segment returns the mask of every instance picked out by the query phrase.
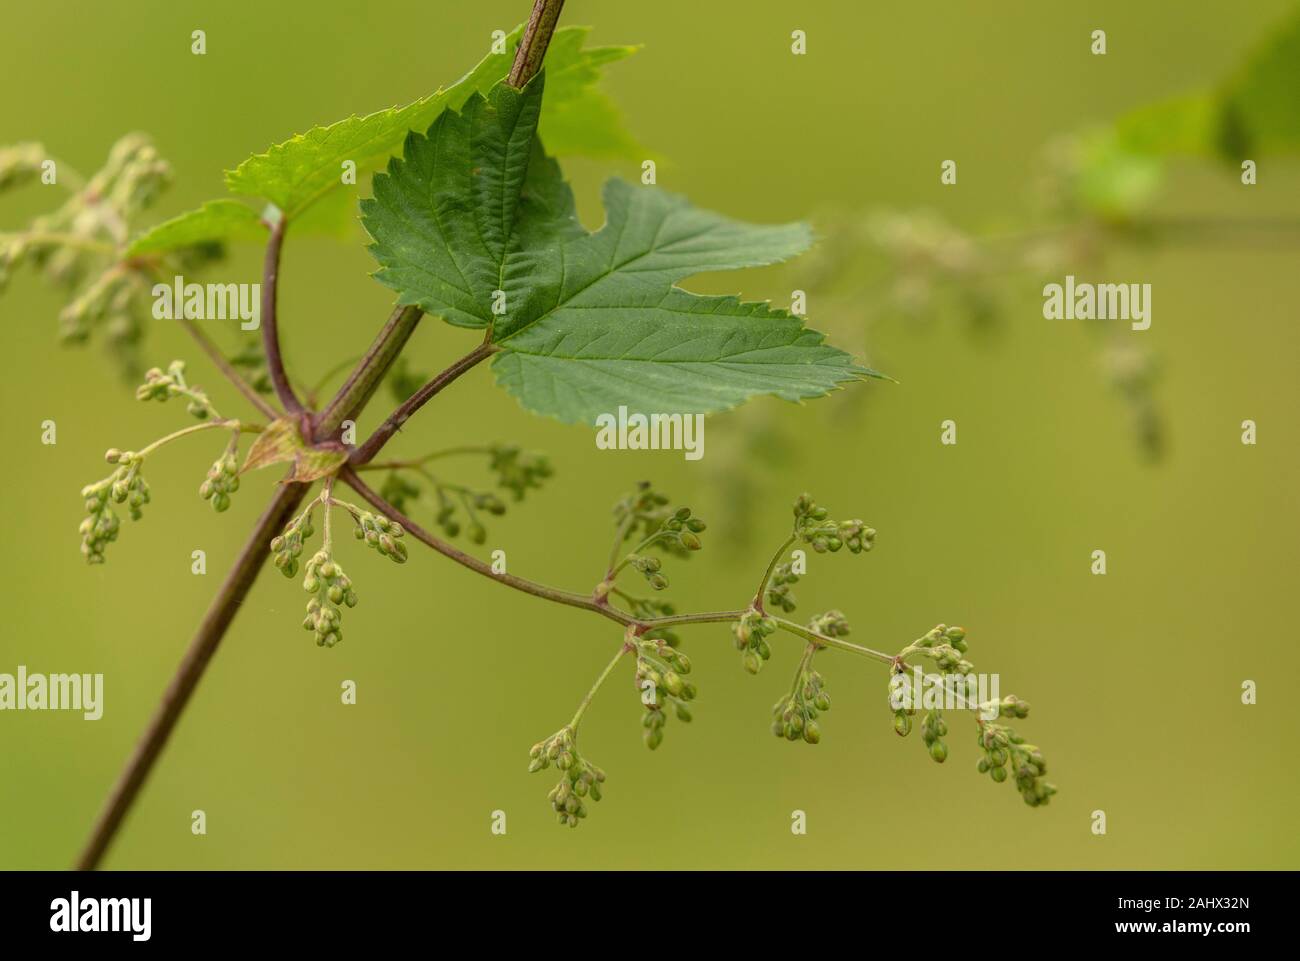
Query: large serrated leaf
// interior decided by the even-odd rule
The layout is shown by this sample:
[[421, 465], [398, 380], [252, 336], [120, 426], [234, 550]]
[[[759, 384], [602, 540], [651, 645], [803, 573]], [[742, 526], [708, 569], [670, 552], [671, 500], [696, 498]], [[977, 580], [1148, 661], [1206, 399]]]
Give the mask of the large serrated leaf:
[[[341, 186], [342, 163], [353, 161], [359, 173], [376, 167], [398, 150], [409, 130], [424, 130], [442, 111], [460, 109], [473, 94], [487, 92], [508, 73], [523, 27], [508, 36], [504, 54], [490, 54], [458, 81], [412, 103], [314, 128], [248, 159], [226, 175], [227, 187], [235, 194], [265, 198], [279, 207], [293, 221], [309, 206]], [[629, 56], [637, 48], [624, 46], [582, 48], [588, 27], [567, 27], [556, 31], [546, 57], [547, 68], [563, 78], [561, 93], [547, 109], [555, 113], [567, 151], [640, 156], [643, 149], [627, 134], [611, 104], [597, 88], [601, 65]]]
[[381, 266], [376, 277], [399, 292], [399, 303], [416, 305], [459, 326], [488, 328], [501, 351], [493, 362], [500, 383], [530, 409], [568, 421], [590, 421], [621, 406], [669, 412], [706, 412], [730, 408], [756, 394], [771, 394], [791, 400], [818, 396], [861, 376], [874, 376], [786, 311], [727, 297], [702, 297], [674, 287], [676, 281], [697, 273], [771, 264], [806, 250], [812, 237], [806, 225], [754, 226], [692, 207], [685, 199], [655, 188], [610, 181], [603, 193], [608, 220], [597, 233], [588, 233], [577, 220], [572, 194], [556, 163], [543, 152], [537, 130], [548, 73], [544, 71], [521, 92], [501, 83], [485, 97], [471, 96], [462, 111], [442, 113], [425, 136], [409, 136], [402, 157], [374, 180], [374, 199], [362, 202], [363, 224], [374, 240], [372, 251]]

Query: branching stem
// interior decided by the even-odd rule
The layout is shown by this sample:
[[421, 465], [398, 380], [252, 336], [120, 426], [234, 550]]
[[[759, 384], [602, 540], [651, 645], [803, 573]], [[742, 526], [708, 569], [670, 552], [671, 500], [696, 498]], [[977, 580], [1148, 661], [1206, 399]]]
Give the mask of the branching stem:
[[484, 342], [430, 380], [397, 408], [351, 456], [351, 463], [362, 466], [372, 459], [412, 415], [444, 388], [498, 350], [494, 344]]
[[764, 600], [770, 580], [783, 555], [797, 539], [797, 535], [792, 533], [789, 537], [773, 555], [761, 580], [753, 601], [753, 607], [761, 613], [765, 613]]
[[277, 319], [277, 295], [281, 250], [285, 231], [287, 227], [287, 218], [281, 213], [271, 226], [265, 258], [261, 294], [261, 319], [264, 350], [270, 377], [276, 393], [287, 413], [296, 414], [303, 411], [303, 407], [292, 388], [285, 370], [279, 339]]

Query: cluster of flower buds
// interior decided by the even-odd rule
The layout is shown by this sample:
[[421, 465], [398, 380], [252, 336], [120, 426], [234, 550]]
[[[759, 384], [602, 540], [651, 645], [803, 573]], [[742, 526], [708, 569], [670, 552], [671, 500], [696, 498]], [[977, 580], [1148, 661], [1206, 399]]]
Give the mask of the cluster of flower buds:
[[601, 786], [606, 779], [605, 772], [588, 761], [578, 752], [575, 731], [567, 726], [550, 737], [534, 745], [530, 751], [529, 773], [547, 769], [553, 763], [561, 773], [561, 779], [548, 795], [548, 800], [557, 813], [560, 824], [576, 827], [579, 821], [587, 816], [586, 797], [598, 802], [602, 796]]
[[667, 708], [671, 708], [681, 722], [690, 722], [693, 716], [686, 704], [697, 696], [697, 687], [683, 678], [692, 670], [689, 658], [665, 642], [642, 637], [638, 642], [635, 682], [645, 709], [642, 719], [644, 730], [643, 738], [647, 747], [654, 751], [662, 742], [664, 726], [667, 720]]
[[921, 727], [923, 741], [932, 759], [939, 763], [944, 762], [948, 755], [948, 749], [946, 743], [942, 739], [947, 733], [947, 726], [941, 712], [937, 710], [930, 710], [924, 715]]
[[156, 400], [164, 402], [174, 397], [183, 396], [188, 400], [187, 411], [200, 420], [219, 417], [206, 394], [201, 390], [188, 384], [184, 376], [185, 363], [177, 359], [171, 363], [165, 372], [155, 367], [145, 373], [145, 382], [136, 389], [136, 398], [141, 401]]
[[524, 452], [518, 446], [498, 444], [491, 446], [489, 468], [497, 474], [499, 486], [511, 491], [516, 501], [522, 500], [527, 490], [540, 488], [545, 480], [553, 476], [553, 469], [546, 455], [536, 452]]
[[793, 741], [801, 739], [810, 744], [818, 744], [822, 736], [817, 720], [818, 714], [830, 710], [831, 702], [820, 673], [812, 669], [810, 657], [801, 667], [792, 692], [784, 696], [774, 705], [771, 729], [774, 735]]
[[763, 663], [771, 658], [771, 651], [766, 639], [778, 629], [774, 619], [751, 607], [739, 620], [734, 623], [732, 629], [737, 649], [742, 652], [742, 664], [749, 673], [756, 674], [762, 669]]
[[901, 667], [891, 675], [888, 684], [888, 702], [894, 715], [894, 730], [900, 736], [906, 737], [912, 730], [912, 718], [915, 713], [912, 694], [907, 690], [910, 682]]
[[791, 564], [787, 562], [779, 565], [775, 568], [768, 584], [765, 603], [788, 613], [795, 611], [797, 598], [789, 586], [799, 582], [799, 575], [793, 573]]
[[113, 343], [131, 342], [139, 338], [140, 326], [133, 307], [134, 299], [145, 290], [141, 276], [116, 265], [103, 271], [64, 306], [59, 315], [59, 337], [66, 344], [80, 344], [88, 340], [92, 327], [102, 325]]
[[702, 543], [697, 535], [706, 529], [707, 525], [702, 519], [692, 516], [691, 508], [683, 506], [677, 509], [663, 524], [664, 539], [670, 542], [674, 541], [687, 551], [697, 551], [701, 549]]
[[303, 586], [308, 593], [314, 595], [307, 605], [307, 615], [303, 623], [304, 628], [314, 632], [317, 646], [334, 647], [341, 639], [341, 604], [350, 608], [356, 605], [357, 597], [350, 580], [326, 550], [319, 550], [307, 563]]
[[[1055, 786], [1042, 779], [1047, 770], [1044, 757], [1037, 746], [1029, 744], [1011, 728], [1000, 724], [985, 722], [979, 729], [977, 741], [985, 756], [978, 761], [979, 773], [988, 773], [997, 784], [1012, 776], [1026, 804], [1035, 807], [1046, 804], [1056, 792]], [[1004, 698], [1003, 711], [1021, 717], [1028, 714], [1028, 705], [1018, 700], [1008, 709]]]
[[914, 643], [922, 655], [932, 659], [941, 670], [959, 674], [969, 674], [973, 669], [972, 663], [963, 656], [969, 651], [965, 629], [956, 626], [950, 627], [943, 624], [939, 624]]
[[87, 515], [80, 524], [79, 531], [82, 537], [81, 551], [89, 563], [103, 563], [105, 547], [116, 539], [120, 529], [120, 521], [110, 504], [125, 504], [132, 521], [141, 519], [143, 506], [151, 501], [149, 488], [141, 473], [144, 460], [137, 452], [114, 449], [106, 451], [105, 460], [118, 466], [109, 477], [83, 488], [80, 495], [85, 499]]
[[286, 525], [283, 533], [272, 539], [270, 546], [273, 553], [273, 563], [287, 578], [295, 576], [299, 568], [299, 558], [303, 551], [304, 541], [312, 536], [315, 530], [312, 521], [313, 504], [309, 509]]
[[[648, 541], [663, 528], [667, 520], [675, 515], [674, 509], [669, 506], [670, 498], [665, 494], [654, 489], [648, 481], [638, 482], [636, 489], [614, 505], [613, 512], [615, 521], [624, 531], [624, 540]], [[659, 547], [671, 554], [683, 556], [690, 552], [675, 539], [662, 539], [656, 542]]]
[[388, 473], [381, 488], [381, 495], [385, 501], [391, 504], [400, 512], [407, 513], [409, 504], [420, 497], [422, 491], [421, 487], [411, 481], [399, 471], [394, 470]]
[[[506, 505], [493, 493], [458, 489], [458, 493], [468, 518], [465, 530], [469, 539], [476, 544], [484, 544], [487, 538], [487, 530], [480, 520], [477, 511], [482, 510], [497, 517], [505, 513]], [[436, 522], [448, 537], [457, 537], [462, 529], [458, 516], [456, 504], [448, 498], [446, 491], [441, 485], [436, 485], [436, 491], [440, 507], [435, 517]]]
[[661, 571], [662, 563], [658, 557], [647, 555], [629, 554], [627, 560], [628, 565], [642, 573], [650, 587], [655, 590], [665, 590], [669, 585], [668, 578]]
[[375, 514], [368, 511], [360, 511], [356, 517], [357, 525], [354, 529], [354, 536], [375, 549], [380, 555], [388, 557], [396, 563], [404, 563], [407, 558], [407, 547], [401, 540], [405, 532], [401, 525], [380, 514]]
[[219, 513], [227, 510], [230, 504], [230, 495], [237, 491], [240, 485], [236, 453], [234, 449], [228, 449], [214, 463], [208, 471], [206, 480], [200, 485], [199, 492], [202, 499], [210, 501], [215, 511]]
[[809, 629], [826, 637], [839, 638], [848, 636], [850, 632], [850, 627], [844, 614], [838, 610], [831, 610], [823, 614], [813, 617], [808, 624]]
[[[130, 220], [154, 199], [171, 174], [147, 138], [132, 134], [115, 144], [103, 168], [69, 195], [59, 208], [33, 219], [25, 232], [0, 237], [0, 289], [4, 286], [9, 269], [29, 260], [51, 283], [77, 293], [61, 314], [60, 332], [66, 341], [77, 342], [87, 340], [92, 326], [100, 326], [109, 336], [110, 353], [120, 362], [124, 374], [135, 376], [140, 338], [139, 301], [146, 297], [152, 280], [138, 265], [120, 259], [118, 252], [131, 234]], [[46, 170], [58, 176], [76, 177], [59, 169], [40, 145], [29, 143], [0, 148], [0, 189], [19, 184]]]
[[855, 554], [872, 550], [876, 531], [859, 519], [840, 521], [830, 520], [828, 509], [818, 506], [806, 492], [798, 498], [794, 505], [795, 531], [801, 539], [819, 553], [836, 552], [845, 547]]

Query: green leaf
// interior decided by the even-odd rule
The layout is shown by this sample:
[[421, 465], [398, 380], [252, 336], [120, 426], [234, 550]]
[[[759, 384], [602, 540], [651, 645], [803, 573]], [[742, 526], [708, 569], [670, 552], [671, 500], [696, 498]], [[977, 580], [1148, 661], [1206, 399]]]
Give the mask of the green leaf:
[[491, 329], [498, 381], [531, 410], [567, 421], [590, 421], [623, 405], [645, 412], [690, 413], [728, 409], [759, 393], [795, 400], [822, 395], [844, 383], [876, 373], [859, 366], [788, 312], [730, 297], [699, 297], [673, 285], [691, 274], [776, 263], [806, 250], [812, 237], [806, 225], [754, 226], [692, 207], [685, 199], [654, 188], [610, 180], [603, 193], [608, 220], [597, 233], [588, 233], [578, 221], [572, 194], [555, 161], [544, 153], [536, 132], [547, 75], [544, 71], [521, 93], [501, 83], [486, 97], [472, 96], [461, 113], [444, 112], [423, 136], [408, 137], [403, 157], [374, 179], [374, 198], [362, 202], [363, 224], [374, 240], [371, 250], [381, 265], [376, 278], [398, 291], [400, 304], [414, 304], [459, 326]]
[[132, 241], [126, 252], [128, 257], [168, 251], [201, 244], [234, 240], [265, 240], [267, 232], [258, 213], [242, 203], [233, 200], [223, 199], [208, 202], [197, 208], [156, 225]]
[[1300, 12], [1295, 12], [1258, 46], [1226, 83], [1222, 91], [1223, 113], [1219, 147], [1228, 159], [1240, 161], [1247, 151], [1277, 152], [1293, 152], [1300, 147]]
[[1161, 156], [1170, 155], [1213, 156], [1216, 150], [1216, 137], [1220, 106], [1215, 99], [1207, 95], [1193, 95], [1163, 101], [1134, 110], [1120, 119], [1116, 127], [1121, 145], [1130, 151]]
[[1116, 128], [1125, 148], [1154, 155], [1184, 154], [1211, 157], [1216, 155], [1235, 164], [1255, 153], [1291, 153], [1300, 148], [1300, 12], [1280, 24], [1226, 79], [1212, 90], [1141, 107], [1120, 118]]
[[[311, 129], [250, 158], [226, 174], [227, 187], [235, 194], [267, 198], [294, 220], [318, 200], [342, 186], [343, 162], [353, 160], [359, 173], [376, 168], [399, 149], [409, 130], [423, 130], [446, 110], [460, 109], [473, 94], [486, 92], [507, 75], [523, 28], [519, 27], [507, 39], [505, 54], [490, 54], [457, 82], [413, 103]], [[547, 112], [556, 119], [560, 145], [564, 151], [587, 151], [603, 155], [637, 156], [641, 148], [624, 130], [613, 107], [596, 86], [602, 66], [630, 55], [636, 48], [624, 46], [582, 49], [588, 28], [570, 27], [557, 30], [545, 59], [549, 70], [563, 78], [559, 94]], [[543, 129], [550, 120], [543, 117]]]

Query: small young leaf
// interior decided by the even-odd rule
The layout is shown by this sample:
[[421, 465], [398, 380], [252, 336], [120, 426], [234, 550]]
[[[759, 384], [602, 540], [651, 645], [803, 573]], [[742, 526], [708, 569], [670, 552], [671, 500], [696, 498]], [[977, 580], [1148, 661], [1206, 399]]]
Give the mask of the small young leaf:
[[264, 241], [268, 233], [258, 213], [242, 203], [227, 198], [207, 202], [198, 208], [179, 215], [155, 226], [133, 240], [126, 251], [128, 257], [168, 251], [200, 244], [232, 240]]
[[[519, 27], [509, 36], [504, 54], [489, 54], [456, 83], [412, 103], [314, 128], [249, 158], [225, 176], [231, 193], [267, 198], [294, 220], [316, 201], [341, 186], [342, 162], [354, 161], [358, 173], [375, 168], [399, 149], [409, 130], [423, 130], [445, 110], [460, 108], [472, 94], [486, 92], [507, 75], [523, 29]], [[570, 150], [635, 155], [639, 145], [623, 130], [610, 103], [596, 88], [601, 65], [629, 56], [636, 48], [628, 46], [581, 48], [588, 28], [570, 27], [556, 31], [546, 57], [547, 67], [566, 79], [550, 111], [561, 111], [560, 121], [565, 128], [588, 127], [583, 137], [569, 133], [565, 138]]]
[[240, 474], [278, 463], [292, 462], [293, 470], [286, 482], [309, 482], [334, 473], [347, 459], [347, 451], [341, 448], [320, 448], [309, 445], [302, 439], [296, 420], [281, 418], [274, 421], [260, 434], [249, 450]]

